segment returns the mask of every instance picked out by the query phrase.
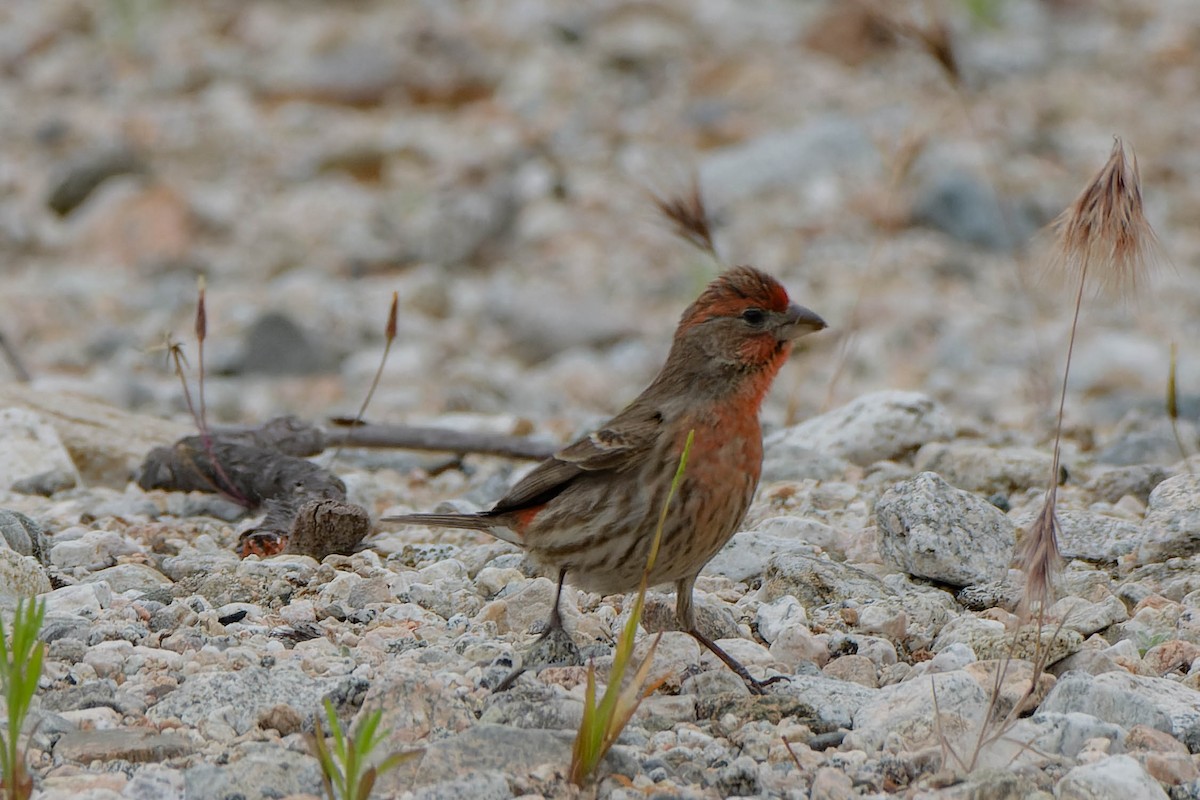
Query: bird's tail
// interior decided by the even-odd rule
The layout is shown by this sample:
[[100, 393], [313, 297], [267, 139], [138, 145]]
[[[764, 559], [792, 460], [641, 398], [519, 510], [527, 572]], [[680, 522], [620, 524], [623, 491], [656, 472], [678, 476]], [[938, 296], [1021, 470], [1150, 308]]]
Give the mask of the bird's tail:
[[408, 514], [381, 518], [380, 522], [398, 522], [408, 524], [452, 528], [477, 530], [490, 532], [495, 525], [494, 520], [481, 514]]

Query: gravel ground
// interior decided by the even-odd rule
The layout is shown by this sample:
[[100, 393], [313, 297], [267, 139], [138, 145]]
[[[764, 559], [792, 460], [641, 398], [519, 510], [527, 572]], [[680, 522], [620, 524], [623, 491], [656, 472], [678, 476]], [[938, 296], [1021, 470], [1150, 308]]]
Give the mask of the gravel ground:
[[[0, 363], [0, 609], [30, 594], [46, 597], [48, 655], [29, 750], [40, 798], [272, 798], [321, 794], [320, 774], [303, 738], [325, 697], [345, 722], [382, 708], [389, 750], [424, 747], [424, 758], [380, 781], [377, 797], [577, 796], [564, 778], [584, 693], [581, 663], [531, 671], [508, 692], [491, 692], [534, 639], [554, 592], [513, 547], [472, 533], [380, 526], [354, 555], [237, 557], [237, 540], [252, 521], [216, 496], [140, 490], [129, 478], [149, 449], [195, 430], [162, 344], [168, 333], [183, 343], [194, 393], [197, 361], [192, 329], [198, 275], [207, 281], [206, 404], [211, 423], [257, 423], [284, 413], [315, 421], [356, 412], [379, 360], [391, 292], [399, 294], [398, 332], [368, 418], [563, 441], [623, 407], [657, 372], [679, 313], [719, 267], [678, 240], [654, 210], [653, 196], [682, 192], [696, 175], [712, 209], [721, 260], [765, 268], [832, 327], [804, 340], [767, 399], [765, 476], [743, 529], [698, 580], [697, 602], [708, 632], [756, 673], [790, 676], [760, 699], [684, 634], [665, 633], [655, 659], [667, 683], [648, 699], [606, 762], [604, 778], [580, 797], [1200, 798], [1200, 439], [1200, 229], [1200, 82], [1200, 6], [1189, 0], [892, 3], [899, 26], [882, 26], [854, 4], [792, 0], [664, 2], [204, 2], [19, 0], [0, 8], [0, 248], [4, 285], [0, 333], [20, 364]], [[1060, 512], [1066, 568], [1045, 629], [1021, 628], [1013, 613], [1023, 577], [1008, 564], [1042, 503], [1073, 293], [1046, 271], [1044, 228], [1106, 160], [1115, 135], [1138, 155], [1147, 214], [1162, 243], [1161, 268], [1127, 301], [1087, 293], [1067, 393]], [[349, 450], [318, 458], [373, 517], [451, 502], [472, 509], [494, 501], [527, 465], [496, 457]], [[630, 599], [568, 591], [565, 615], [576, 642], [604, 678]], [[936, 11], [955, 48], [955, 81], [910, 32]], [[1179, 437], [1163, 411], [1172, 342], [1178, 344]], [[1035, 648], [1053, 661], [1026, 699]], [[671, 596], [652, 595], [649, 617], [668, 618]]]

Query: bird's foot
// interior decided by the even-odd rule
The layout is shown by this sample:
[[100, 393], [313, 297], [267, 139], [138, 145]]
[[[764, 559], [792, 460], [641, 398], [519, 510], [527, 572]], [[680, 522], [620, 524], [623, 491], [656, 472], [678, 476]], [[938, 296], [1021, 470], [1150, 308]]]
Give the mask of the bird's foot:
[[535, 666], [576, 665], [583, 663], [579, 649], [560, 619], [552, 617], [539, 637], [522, 657], [522, 665], [516, 668], [493, 689], [493, 694], [509, 690], [519, 677], [529, 668]]
[[751, 694], [756, 695], [766, 695], [766, 687], [777, 682], [789, 680], [787, 676], [779, 675], [762, 680], [758, 680], [752, 676], [746, 667], [726, 652], [718, 645], [698, 630], [693, 628], [687, 632], [711, 652], [744, 681]]

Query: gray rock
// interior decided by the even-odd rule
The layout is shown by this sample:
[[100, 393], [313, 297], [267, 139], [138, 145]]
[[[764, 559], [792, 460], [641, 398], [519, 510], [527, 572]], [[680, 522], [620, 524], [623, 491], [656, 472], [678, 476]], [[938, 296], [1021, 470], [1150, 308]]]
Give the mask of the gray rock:
[[1138, 562], [1144, 564], [1163, 561], [1174, 556], [1186, 556], [1200, 551], [1200, 476], [1189, 474], [1181, 474], [1162, 481], [1150, 494], [1147, 510], [1143, 523], [1144, 538], [1136, 551]]
[[889, 390], [862, 395], [846, 405], [771, 435], [763, 444], [767, 454], [776, 446], [800, 446], [848, 460], [859, 465], [869, 465], [878, 461], [903, 457], [930, 441], [950, 438], [955, 431], [949, 417], [941, 405], [926, 395], [915, 392]]
[[1076, 631], [1085, 637], [1128, 619], [1128, 612], [1123, 601], [1110, 593], [1099, 602], [1091, 602], [1078, 597], [1065, 597], [1054, 604], [1048, 612], [1048, 620], [1061, 620], [1065, 628]]
[[115, 699], [116, 683], [111, 680], [95, 680], [76, 686], [70, 686], [50, 689], [43, 694], [41, 706], [44, 710], [58, 712], [70, 711], [89, 708], [106, 707], [116, 709], [117, 705]]
[[721, 575], [735, 581], [761, 579], [772, 556], [788, 553], [816, 556], [819, 548], [825, 549], [838, 538], [838, 532], [833, 528], [818, 521], [797, 517], [774, 517], [763, 521], [751, 530], [737, 533], [704, 568], [705, 574]]
[[1039, 652], [1045, 654], [1047, 663], [1051, 664], [1076, 652], [1082, 647], [1083, 638], [1077, 631], [1048, 624], [1042, 627], [1040, 634], [1033, 625], [1025, 625], [1014, 635], [999, 621], [964, 615], [952, 620], [942, 628], [931, 646], [931, 650], [936, 653], [958, 643], [965, 644], [982, 660], [1012, 657], [1033, 660]]
[[83, 203], [97, 187], [110, 178], [125, 174], [141, 174], [148, 171], [148, 165], [138, 153], [125, 146], [117, 146], [83, 154], [67, 162], [51, 179], [51, 187], [46, 201], [49, 208], [61, 216], [66, 216]]
[[298, 324], [282, 312], [268, 311], [258, 318], [246, 331], [241, 356], [233, 371], [241, 373], [270, 375], [309, 374], [324, 372], [335, 367], [335, 359], [322, 347]]
[[186, 578], [212, 575], [218, 573], [228, 573], [234, 571], [240, 563], [237, 554], [222, 550], [213, 552], [191, 552], [165, 558], [161, 561], [161, 571], [170, 579], [178, 582]]
[[[540, 765], [551, 764], [560, 769], [570, 763], [573, 732], [524, 729], [479, 723], [453, 736], [429, 743], [420, 761], [404, 765], [395, 771], [380, 777], [375, 791], [384, 797], [439, 784], [449, 775], [458, 776], [482, 772], [501, 772], [510, 776], [525, 776]], [[618, 746], [610, 750], [600, 768], [600, 775], [615, 773], [630, 776], [637, 774], [637, 763], [623, 747]]]
[[[1180, 445], [1168, 420], [1163, 417], [1148, 418], [1133, 412], [1131, 418], [1122, 421], [1123, 431], [1096, 455], [1096, 461], [1101, 464], [1121, 466], [1173, 463], [1181, 458]], [[1184, 449], [1188, 453], [1196, 453], [1199, 442], [1196, 428], [1182, 420], [1179, 427]], [[1107, 364], [1111, 364], [1111, 353], [1103, 353]]]
[[96, 584], [80, 584], [65, 586], [51, 591], [43, 596], [47, 615], [70, 615], [81, 616], [88, 619], [95, 619], [103, 609], [108, 607], [112, 601], [112, 591], [105, 583]]
[[43, 415], [24, 407], [0, 408], [0, 452], [4, 453], [4, 458], [0, 460], [0, 489], [10, 489], [16, 481], [52, 471], [61, 471], [72, 475], [78, 484], [79, 480], [78, 471], [56, 429]]
[[775, 690], [797, 699], [811, 708], [815, 721], [831, 730], [850, 727], [853, 718], [859, 708], [875, 699], [880, 690], [847, 681], [831, 678], [825, 675], [805, 675], [794, 675], [785, 683], [781, 683], [780, 688]]
[[934, 442], [921, 447], [914, 460], [914, 466], [919, 471], [935, 472], [956, 488], [981, 494], [1010, 493], [1032, 487], [1042, 486], [1049, 480], [1052, 456], [1045, 452], [1029, 448], [1007, 447], [991, 447], [980, 444], [958, 442], [948, 443]]
[[793, 595], [807, 608], [851, 600], [862, 602], [866, 600], [893, 597], [895, 593], [876, 577], [855, 567], [825, 558], [820, 559], [798, 554], [787, 554], [773, 557], [767, 566], [761, 596], [764, 601], [769, 602], [786, 595]]
[[885, 559], [911, 574], [956, 586], [963, 586], [1004, 578], [1015, 542], [1015, 529], [1011, 521], [1000, 511], [976, 495], [952, 487], [936, 474], [928, 472], [890, 488], [877, 502], [875, 509], [881, 554]]
[[522, 684], [504, 692], [490, 695], [485, 702], [485, 707], [479, 719], [480, 723], [502, 725], [523, 729], [576, 730], [582, 717], [583, 705], [579, 698], [568, 697], [557, 687], [534, 683]]
[[[1085, 511], [1071, 510], [1060, 510], [1057, 515], [1060, 525], [1059, 546], [1063, 556], [1068, 559], [1078, 559], [1091, 562], [1114, 563], [1137, 548], [1143, 537], [1142, 529], [1134, 523], [1114, 517]], [[1018, 522], [1019, 527], [1027, 531], [1034, 524], [1038, 511], [1032, 511]]]
[[1118, 725], [1104, 721], [1092, 715], [1078, 712], [1062, 713], [1040, 711], [1024, 721], [1023, 728], [1014, 728], [1013, 738], [1026, 743], [1044, 753], [1075, 758], [1089, 740], [1099, 738], [1110, 739], [1114, 753], [1123, 751], [1126, 730]]
[[1168, 800], [1168, 796], [1159, 783], [1148, 773], [1138, 760], [1131, 756], [1122, 754], [1110, 756], [1094, 763], [1080, 765], [1073, 768], [1061, 779], [1056, 787], [1057, 800], [1128, 800], [1133, 797], [1142, 800]]
[[0, 509], [0, 535], [11, 550], [22, 556], [32, 556], [41, 563], [46, 563], [47, 543], [42, 527], [34, 520], [21, 512]]
[[505, 800], [514, 797], [508, 781], [508, 772], [504, 770], [492, 770], [476, 772], [419, 788], [412, 795], [413, 800], [459, 800], [459, 798], [471, 798], [475, 800]]
[[12, 483], [11, 490], [15, 493], [48, 497], [52, 496], [58, 492], [68, 490], [78, 485], [78, 475], [74, 469], [56, 468], [16, 480]]
[[[891, 739], [904, 751], [914, 751], [938, 743], [944, 737], [952, 741], [961, 741], [965, 736], [976, 736], [988, 713], [988, 697], [978, 682], [964, 671], [953, 671], [930, 676], [923, 676], [878, 690], [873, 698], [859, 707], [853, 714], [853, 730], [846, 738], [846, 746], [875, 753]], [[932, 713], [935, 691], [938, 715]]]
[[121, 800], [187, 800], [185, 771], [151, 763], [135, 771], [121, 793]]
[[25, 386], [0, 386], [0, 407], [20, 407], [29, 409], [41, 415], [53, 425], [79, 473], [91, 484], [98, 484], [123, 490], [149, 450], [194, 432], [189, 426], [163, 420], [153, 416], [127, 413], [104, 403], [72, 394], [35, 391]]
[[755, 624], [758, 635], [769, 644], [773, 642], [784, 629], [794, 626], [807, 624], [807, 619], [804, 607], [792, 595], [784, 595], [770, 602], [761, 604], [755, 614]]
[[274, 800], [296, 794], [321, 795], [323, 790], [320, 766], [314, 757], [275, 745], [261, 744], [240, 758], [231, 758], [226, 765], [207, 763], [191, 767], [185, 771], [185, 794], [188, 800], [229, 800], [232, 796], [249, 800]]
[[186, 782], [184, 772], [178, 769], [173, 769], [156, 765], [150, 765], [136, 771], [121, 793], [122, 800], [186, 800]]
[[866, 178], [878, 174], [880, 168], [878, 153], [866, 129], [859, 121], [838, 115], [827, 114], [799, 128], [769, 133], [710, 153], [700, 166], [700, 181], [705, 193], [719, 206], [772, 188], [812, 185], [818, 177], [826, 180], [835, 176]]
[[1170, 734], [1185, 744], [1193, 754], [1200, 751], [1200, 693], [1178, 682], [1163, 678], [1139, 676], [1120, 671], [1093, 675], [1080, 672], [1069, 672], [1061, 676], [1055, 686], [1039, 707], [1040, 712], [1084, 712], [1128, 729], [1137, 724], [1143, 724]]
[[104, 581], [115, 592], [119, 594], [131, 590], [146, 592], [171, 585], [172, 581], [150, 566], [136, 563], [124, 563], [100, 570], [87, 576], [84, 581], [90, 583]]
[[777, 439], [772, 436], [770, 446], [765, 450], [761, 478], [764, 483], [783, 481], [818, 480], [830, 480], [840, 478], [852, 467], [848, 460], [807, 447], [797, 439]]
[[119, 556], [132, 554], [138, 552], [138, 547], [115, 531], [96, 530], [87, 532], [78, 538], [55, 542], [49, 551], [49, 558], [52, 564], [64, 570], [72, 570], [78, 568], [90, 570], [99, 570], [114, 565]]
[[1036, 227], [1010, 203], [1001, 201], [989, 183], [966, 172], [943, 170], [927, 179], [919, 190], [913, 206], [914, 221], [941, 231], [961, 242], [995, 250], [1010, 250], [1026, 241]]
[[1092, 477], [1084, 486], [1086, 490], [1092, 492], [1098, 500], [1114, 504], [1126, 495], [1134, 496], [1146, 504], [1153, 489], [1171, 474], [1166, 468], [1153, 464], [1139, 464], [1105, 469]]
[[204, 720], [219, 722], [229, 726], [240, 736], [254, 727], [262, 713], [279, 704], [287, 704], [307, 720], [321, 711], [321, 702], [325, 696], [346, 691], [353, 678], [316, 678], [308, 676], [296, 666], [282, 665], [270, 670], [259, 667], [250, 667], [234, 672], [200, 673], [190, 677], [177, 689], [164, 697], [147, 711], [147, 717], [157, 721], [177, 719], [192, 727]]

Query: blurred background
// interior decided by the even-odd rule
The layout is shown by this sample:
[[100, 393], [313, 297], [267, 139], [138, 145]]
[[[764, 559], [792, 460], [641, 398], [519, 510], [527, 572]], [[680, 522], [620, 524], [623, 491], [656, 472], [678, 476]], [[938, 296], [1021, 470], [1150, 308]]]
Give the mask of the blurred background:
[[[658, 370], [680, 312], [720, 267], [672, 235], [652, 199], [686, 191], [697, 175], [713, 215], [721, 260], [765, 268], [833, 327], [805, 341], [770, 394], [765, 421], [782, 426], [878, 388], [918, 388], [945, 402], [969, 431], [1046, 441], [1075, 293], [1047, 277], [1036, 233], [1068, 205], [1107, 158], [1116, 135], [1138, 156], [1148, 215], [1168, 256], [1156, 277], [1126, 302], [1087, 294], [1066, 417], [1082, 447], [1103, 447], [1162, 421], [1171, 341], [1178, 342], [1183, 417], [1196, 418], [1200, 367], [1200, 5], [1191, 0], [862, 0], [461, 1], [7, 0], [0, 9], [0, 332], [38, 389], [78, 391], [146, 414], [187, 419], [181, 391], [160, 347], [168, 332], [184, 344], [195, 379], [193, 323], [198, 275], [208, 279], [208, 402], [213, 422], [257, 421], [286, 412], [313, 419], [356, 411], [380, 356], [391, 291], [400, 294], [399, 334], [368, 418], [390, 422], [445, 420], [464, 412], [495, 417], [492, 426], [564, 435], [628, 402]], [[20, 369], [4, 361], [0, 381], [17, 382]]]

